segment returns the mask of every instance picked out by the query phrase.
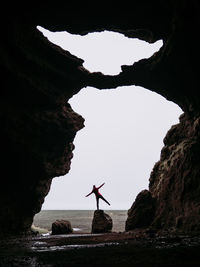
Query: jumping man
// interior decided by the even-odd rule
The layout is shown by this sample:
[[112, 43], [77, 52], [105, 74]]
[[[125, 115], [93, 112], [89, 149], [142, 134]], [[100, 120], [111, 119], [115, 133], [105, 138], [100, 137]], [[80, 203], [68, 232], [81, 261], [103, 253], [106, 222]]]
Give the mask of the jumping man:
[[99, 200], [100, 198], [105, 201], [109, 206], [111, 204], [100, 194], [98, 190], [106, 183], [103, 183], [103, 184], [98, 187], [97, 188], [94, 184], [93, 186], [93, 190], [87, 195], [85, 196], [87, 197], [93, 193], [95, 194], [96, 198], [97, 206], [97, 210], [99, 210]]

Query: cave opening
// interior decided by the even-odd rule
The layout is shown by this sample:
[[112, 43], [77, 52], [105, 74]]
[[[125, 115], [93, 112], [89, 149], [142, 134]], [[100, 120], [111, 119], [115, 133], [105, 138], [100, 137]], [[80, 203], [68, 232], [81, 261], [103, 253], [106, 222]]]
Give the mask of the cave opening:
[[[1, 232], [1, 265], [29, 265], [56, 266], [75, 265], [86, 266], [93, 262], [103, 265], [115, 262], [117, 266], [145, 263], [155, 265], [174, 265], [175, 260], [178, 266], [198, 266], [200, 241], [200, 182], [200, 148], [199, 73], [198, 66], [199, 58], [197, 36], [199, 26], [200, 1], [178, 1], [135, 1], [130, 3], [102, 2], [78, 2], [66, 1], [61, 4], [40, 1], [36, 6], [34, 2], [3, 5], [1, 52], [1, 117], [2, 163], [0, 220]], [[103, 33], [87, 33], [106, 29], [116, 31], [104, 34], [117, 36], [119, 32], [129, 37], [130, 42], [136, 37], [151, 43], [163, 39], [163, 46], [154, 55], [135, 63], [125, 47], [120, 48], [128, 54], [128, 61], [124, 61], [117, 65], [117, 56], [110, 58], [111, 52], [105, 55], [107, 62], [98, 48], [93, 55], [94, 46], [89, 49], [94, 60], [96, 53], [104, 63], [106, 70], [99, 68], [95, 58], [94, 69], [88, 65], [87, 59], [73, 51], [66, 47], [67, 52], [50, 42], [36, 29], [37, 25], [56, 31], [68, 30], [81, 36], [76, 35], [79, 51], [83, 46], [81, 40], [93, 35], [103, 35]], [[113, 205], [109, 207], [101, 201], [100, 208], [105, 209], [114, 221], [113, 233], [97, 237], [92, 235], [82, 235], [79, 230], [84, 229], [83, 233], [90, 233], [82, 227], [87, 223], [91, 231], [91, 222], [96, 206], [95, 199], [84, 197], [90, 191], [93, 183], [97, 184], [106, 183], [100, 192]], [[32, 236], [31, 227], [35, 214], [40, 215], [48, 209], [57, 209], [53, 220], [46, 219], [52, 223], [59, 219], [68, 219], [81, 235], [65, 236]], [[115, 219], [107, 208], [123, 209], [126, 215], [123, 219], [121, 231], [127, 233], [115, 233]], [[78, 213], [71, 213], [79, 219], [77, 225], [61, 210], [82, 209], [82, 216], [77, 217]], [[172, 103], [178, 104], [184, 112], [179, 118], [179, 123], [173, 126], [178, 120], [180, 109]], [[176, 112], [176, 117], [166, 125], [162, 126]], [[75, 144], [74, 157], [71, 164], [73, 141]], [[113, 62], [115, 70], [107, 67]], [[159, 149], [154, 142], [153, 136], [159, 144]], [[118, 56], [122, 56], [122, 51], [117, 51]], [[167, 110], [167, 103], [173, 105]], [[148, 160], [150, 168], [144, 164]], [[90, 128], [98, 133], [89, 132]], [[109, 172], [107, 165], [112, 168]]]
[[[85, 199], [84, 196], [93, 184], [107, 183], [102, 193], [112, 202], [111, 208], [102, 203], [101, 204], [102, 209], [125, 210], [129, 209], [135, 198], [140, 191], [147, 188], [151, 171], [155, 162], [159, 160], [161, 148], [163, 147], [163, 138], [172, 125], [178, 123], [178, 118], [183, 111], [173, 102], [168, 101], [163, 97], [144, 88], [135, 86], [125, 86], [110, 90], [98, 90], [91, 87], [87, 87], [83, 89], [69, 101], [74, 111], [82, 115], [85, 119], [85, 128], [80, 131], [77, 135], [74, 142], [76, 147], [70, 171], [67, 175], [53, 180], [50, 192], [46, 198], [42, 210], [90, 210], [95, 209], [95, 201], [92, 199]], [[119, 73], [121, 69], [121, 65], [130, 65], [143, 58], [148, 58], [158, 51], [162, 45], [162, 40], [152, 44], [139, 40], [131, 39], [115, 32], [108, 32], [92, 33], [85, 36], [74, 35], [64, 32], [59, 32], [53, 33], [38, 27], [51, 42], [56, 44], [73, 54], [85, 60], [84, 67], [90, 71], [94, 72], [99, 71], [105, 74], [114, 75]], [[127, 45], [122, 43], [127, 41]], [[124, 54], [119, 51], [124, 51]]]
[[116, 75], [120, 73], [122, 65], [132, 65], [133, 63], [145, 58], [149, 58], [150, 57], [163, 46], [163, 40], [158, 40], [157, 42], [151, 43], [141, 40], [137, 38], [129, 38], [119, 32], [109, 31], [93, 32], [86, 35], [71, 34], [65, 31], [56, 32], [52, 32], [40, 26], [36, 28], [44, 34], [49, 40], [51, 42], [70, 52], [72, 54], [84, 60], [83, 66], [90, 72], [100, 72], [106, 75]]

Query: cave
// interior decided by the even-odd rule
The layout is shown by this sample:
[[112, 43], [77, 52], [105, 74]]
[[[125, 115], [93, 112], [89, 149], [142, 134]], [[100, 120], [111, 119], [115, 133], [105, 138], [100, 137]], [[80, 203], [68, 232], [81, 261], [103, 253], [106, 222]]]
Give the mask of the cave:
[[[149, 226], [160, 229], [175, 229], [185, 232], [199, 231], [200, 207], [200, 184], [199, 180], [200, 172], [199, 160], [200, 144], [199, 132], [200, 126], [198, 76], [199, 49], [197, 40], [198, 33], [200, 5], [198, 1], [169, 1], [149, 1], [134, 1], [132, 6], [120, 2], [113, 4], [105, 3], [92, 4], [82, 3], [78, 7], [71, 1], [60, 5], [40, 3], [36, 5], [31, 1], [29, 6], [18, 3], [11, 6], [5, 4], [2, 9], [4, 14], [1, 18], [2, 28], [1, 53], [1, 79], [2, 83], [1, 96], [1, 150], [2, 154], [1, 161], [0, 225], [2, 233], [17, 234], [29, 232], [35, 214], [39, 212], [46, 196], [50, 189], [52, 179], [57, 176], [61, 176], [69, 172], [74, 147], [73, 142], [77, 131], [84, 127], [84, 118], [72, 110], [68, 100], [86, 86], [91, 86], [101, 90], [127, 85], [138, 85], [157, 93], [179, 105], [184, 113], [180, 118], [180, 123], [170, 128], [164, 139], [164, 146], [161, 152], [160, 160], [154, 166], [150, 176], [149, 189], [139, 193], [129, 212], [125, 230]], [[105, 75], [99, 72], [90, 72], [83, 67], [83, 60], [73, 55], [48, 41], [37, 29], [38, 24], [52, 31], [67, 31], [74, 34], [84, 35], [90, 32], [109, 30], [119, 32], [130, 38], [138, 38], [150, 43], [163, 39], [163, 47], [150, 58], [141, 60], [130, 66], [122, 65], [120, 74], [114, 75]]]

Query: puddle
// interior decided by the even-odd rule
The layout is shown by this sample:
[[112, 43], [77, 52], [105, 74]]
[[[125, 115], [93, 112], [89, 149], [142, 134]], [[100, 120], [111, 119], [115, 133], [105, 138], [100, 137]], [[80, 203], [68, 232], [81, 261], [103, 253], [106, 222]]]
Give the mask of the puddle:
[[68, 250], [78, 249], [91, 248], [105, 247], [110, 246], [116, 246], [120, 244], [117, 242], [110, 242], [108, 243], [90, 244], [84, 244], [72, 245], [54, 246], [46, 247], [48, 246], [40, 246], [42, 247], [35, 246], [35, 243], [31, 248], [32, 251], [42, 252], [46, 252]]
[[[56, 239], [65, 238], [72, 238], [87, 237], [100, 236], [104, 234], [81, 234], [83, 233], [79, 234], [71, 234], [55, 235], [51, 235], [51, 233], [46, 233], [48, 234], [42, 234], [41, 238], [43, 241], [45, 237], [45, 239], [50, 238]], [[38, 237], [34, 237], [38, 240], [41, 237], [36, 236]]]
[[36, 243], [35, 241], [33, 245], [35, 246], [35, 247], [43, 245], [43, 246], [48, 244], [46, 242], [36, 241]]

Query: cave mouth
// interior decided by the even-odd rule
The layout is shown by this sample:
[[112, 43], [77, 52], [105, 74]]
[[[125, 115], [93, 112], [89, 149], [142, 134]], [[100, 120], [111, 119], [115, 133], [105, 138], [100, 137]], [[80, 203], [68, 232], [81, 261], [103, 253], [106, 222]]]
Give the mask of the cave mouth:
[[101, 190], [102, 195], [111, 202], [111, 206], [107, 206], [105, 202], [100, 202], [100, 206], [113, 220], [113, 230], [119, 232], [124, 231], [124, 227], [127, 217], [127, 211], [131, 206], [139, 192], [148, 188], [150, 174], [154, 164], [159, 160], [161, 148], [163, 147], [163, 139], [171, 125], [178, 123], [178, 118], [182, 111], [177, 105], [172, 102], [167, 101], [164, 97], [143, 88], [134, 86], [127, 86], [112, 90], [105, 90], [101, 91], [91, 87], [87, 87], [83, 89], [77, 94], [72, 97], [69, 101], [73, 109], [85, 118], [85, 126], [82, 130], [78, 132], [74, 141], [75, 149], [74, 156], [72, 160], [70, 172], [64, 176], [53, 179], [50, 191], [46, 198], [40, 213], [35, 216], [33, 224], [45, 229], [51, 230], [51, 225], [57, 218], [68, 218], [70, 221], [75, 231], [90, 232], [93, 212], [96, 208], [96, 204], [94, 196], [87, 198], [84, 197], [91, 189], [93, 184], [99, 185], [105, 182], [105, 186]]
[[164, 97], [143, 88], [134, 86], [129, 86], [125, 87], [120, 87], [115, 90], [105, 90], [101, 91], [91, 87], [87, 87], [83, 89], [77, 94], [72, 97], [69, 101], [73, 109], [85, 118], [85, 126], [82, 130], [78, 132], [74, 141], [75, 151], [71, 166], [70, 172], [64, 176], [53, 179], [50, 191], [46, 198], [40, 213], [35, 215], [34, 224], [45, 229], [51, 230], [51, 223], [58, 218], [68, 218], [70, 221], [75, 231], [90, 232], [92, 220], [93, 212], [96, 208], [96, 202], [94, 196], [87, 198], [84, 197], [91, 189], [93, 184], [99, 185], [105, 182], [105, 186], [100, 190], [104, 197], [111, 202], [111, 206], [107, 206], [105, 202], [100, 202], [100, 208], [107, 211], [105, 212], [113, 218], [113, 230], [119, 232], [123, 232], [127, 216], [127, 211], [131, 206], [139, 192], [148, 188], [150, 174], [154, 164], [159, 160], [161, 148], [163, 147], [163, 139], [171, 125], [178, 123], [178, 118], [182, 111], [177, 105], [172, 102], [167, 101]]
[[72, 160], [70, 172], [64, 176], [53, 179], [51, 189], [46, 199], [42, 209], [84, 209], [84, 210], [96, 208], [95, 198], [83, 198], [91, 188], [93, 184], [99, 185], [104, 182], [106, 183], [102, 190], [103, 195], [111, 200], [112, 205], [108, 206], [101, 201], [100, 206], [104, 209], [125, 210], [129, 209], [135, 198], [140, 191], [148, 188], [149, 179], [151, 171], [154, 165], [159, 159], [161, 150], [163, 146], [163, 139], [172, 125], [179, 123], [178, 119], [182, 111], [177, 105], [172, 102], [167, 101], [164, 97], [143, 88], [134, 86], [125, 86], [112, 90], [98, 90], [92, 87], [87, 87], [83, 89], [77, 94], [72, 97], [69, 101], [73, 109], [85, 118], [85, 126], [82, 130], [78, 132], [74, 141], [75, 147], [74, 156]]
[[[125, 86], [112, 90], [98, 90], [91, 87], [87, 87], [83, 89], [76, 95], [71, 98], [69, 102], [74, 110], [80, 114], [85, 118], [85, 127], [77, 136], [74, 141], [76, 148], [74, 158], [72, 161], [71, 171], [67, 175], [67, 180], [64, 176], [57, 179], [53, 179], [51, 190], [46, 199], [42, 209], [95, 209], [95, 204], [90, 200], [86, 199], [84, 204], [82, 197], [88, 190], [91, 184], [106, 182], [107, 185], [104, 190], [105, 194], [109, 196], [115, 182], [117, 189], [112, 197], [116, 201], [112, 208], [117, 209], [126, 210], [130, 207], [136, 196], [141, 190], [148, 187], [148, 180], [153, 166], [159, 159], [160, 152], [163, 145], [162, 141], [166, 133], [172, 124], [178, 123], [178, 118], [182, 111], [176, 104], [168, 101], [162, 96], [140, 87], [132, 86]], [[124, 64], [131, 64], [140, 59], [149, 57], [161, 48], [162, 44], [162, 40], [152, 44], [139, 40], [127, 38], [122, 34], [107, 31], [89, 34], [85, 36], [75, 35], [64, 32], [51, 32], [43, 28], [37, 27], [50, 41], [75, 55], [84, 59], [86, 63], [85, 67], [91, 71], [101, 71], [105, 74], [117, 74], [120, 70], [120, 66]], [[116, 57], [124, 50], [126, 51], [126, 59], [124, 60], [122, 55], [117, 63]], [[133, 49], [135, 58], [130, 55], [127, 61], [127, 55], [132, 54]], [[129, 44], [122, 46], [122, 39]], [[110, 155], [106, 152], [107, 159], [105, 156], [105, 150], [111, 151]], [[77, 188], [77, 184], [80, 185], [76, 192], [71, 188]], [[91, 165], [92, 159], [95, 159], [96, 163]], [[108, 56], [109, 52], [113, 55], [112, 59]], [[96, 62], [100, 59], [101, 65], [99, 66]], [[120, 181], [120, 177], [123, 177], [123, 182], [125, 185]], [[85, 177], [89, 178], [85, 183]], [[128, 194], [125, 188], [129, 188]], [[148, 162], [145, 167], [144, 161]], [[155, 144], [152, 140], [158, 141]], [[120, 40], [118, 45], [116, 40]], [[96, 129], [96, 134], [92, 129]], [[108, 165], [112, 167], [108, 170]], [[68, 200], [65, 198], [68, 194]], [[126, 201], [123, 200], [126, 195]], [[70, 204], [66, 203], [70, 200]], [[103, 205], [103, 208], [108, 208]]]

